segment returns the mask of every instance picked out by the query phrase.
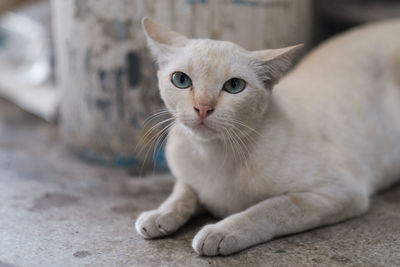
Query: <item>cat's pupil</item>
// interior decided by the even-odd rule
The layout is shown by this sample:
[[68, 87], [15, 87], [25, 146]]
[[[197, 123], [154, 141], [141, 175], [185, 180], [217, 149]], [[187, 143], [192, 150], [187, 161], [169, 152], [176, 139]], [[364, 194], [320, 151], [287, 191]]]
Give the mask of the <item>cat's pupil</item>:
[[232, 89], [233, 88], [235, 88], [237, 84], [236, 79], [232, 79], [231, 82]]
[[180, 75], [180, 81], [182, 84], [185, 83], [186, 79], [187, 78], [183, 75]]

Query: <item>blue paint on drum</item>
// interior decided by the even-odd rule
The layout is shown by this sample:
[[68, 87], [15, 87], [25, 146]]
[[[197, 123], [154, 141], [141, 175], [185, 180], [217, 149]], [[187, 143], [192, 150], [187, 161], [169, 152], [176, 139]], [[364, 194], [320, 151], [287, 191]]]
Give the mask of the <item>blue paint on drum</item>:
[[187, 0], [188, 3], [193, 5], [194, 4], [198, 3], [203, 4], [207, 3], [207, 0]]
[[[141, 167], [143, 162], [135, 157], [123, 156], [119, 155], [115, 155], [110, 159], [106, 159], [102, 157], [91, 149], [86, 148], [79, 151], [73, 150], [79, 157], [93, 163], [98, 164], [109, 166], [128, 167], [132, 167], [136, 166]], [[154, 160], [154, 165], [153, 163], [154, 169], [152, 170], [159, 172], [163, 172], [168, 171], [167, 161], [166, 160], [164, 146], [156, 154]]]

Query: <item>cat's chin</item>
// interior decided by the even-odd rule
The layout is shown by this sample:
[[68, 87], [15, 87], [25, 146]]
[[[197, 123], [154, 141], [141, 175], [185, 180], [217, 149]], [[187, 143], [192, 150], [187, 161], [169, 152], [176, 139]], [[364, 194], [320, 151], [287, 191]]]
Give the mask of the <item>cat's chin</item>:
[[198, 124], [189, 126], [184, 124], [182, 124], [182, 128], [183, 127], [185, 132], [189, 135], [189, 137], [194, 139], [198, 141], [209, 141], [217, 139], [222, 138], [221, 133], [220, 133], [216, 130], [208, 126], [202, 124]]

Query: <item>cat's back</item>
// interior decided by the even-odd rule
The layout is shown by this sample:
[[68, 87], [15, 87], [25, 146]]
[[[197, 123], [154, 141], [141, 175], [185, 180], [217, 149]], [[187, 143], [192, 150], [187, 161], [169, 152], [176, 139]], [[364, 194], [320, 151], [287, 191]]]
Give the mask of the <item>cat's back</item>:
[[[357, 27], [344, 33], [332, 38], [313, 50], [307, 57], [302, 60], [294, 72], [298, 75], [312, 74], [315, 81], [322, 80], [329, 77], [336, 78], [340, 75], [346, 74], [350, 77], [359, 74], [363, 75], [369, 71], [376, 73], [372, 78], [376, 78], [380, 74], [378, 70], [384, 70], [389, 67], [390, 61], [395, 60], [400, 61], [400, 19], [395, 19], [376, 23], [369, 24], [359, 27]], [[322, 75], [318, 78], [317, 74]]]
[[[340, 116], [345, 114], [354, 116], [349, 116], [349, 124], [354, 120], [359, 120], [368, 113], [379, 113], [386, 117], [392, 113], [399, 114], [400, 106], [400, 19], [396, 19], [364, 26], [356, 28], [325, 42], [315, 49], [300, 62], [295, 69], [280, 82], [275, 90], [275, 98], [283, 102], [288, 112], [296, 116], [298, 107], [304, 110], [305, 119], [321, 124], [323, 116], [333, 116], [338, 115], [338, 119], [343, 120]], [[314, 113], [320, 113], [322, 117], [317, 117]], [[387, 108], [387, 112], [381, 110]]]
[[[297, 125], [296, 132], [311, 136], [308, 140], [326, 145], [339, 160], [343, 160], [344, 164], [351, 167], [357, 175], [371, 181], [371, 190], [375, 191], [391, 183], [395, 176], [400, 175], [400, 93], [400, 20], [398, 19], [356, 28], [326, 42], [317, 48], [301, 61], [298, 65], [288, 76], [284, 78], [274, 91], [276, 101], [285, 108], [285, 112]], [[381, 178], [384, 174], [386, 180]]]

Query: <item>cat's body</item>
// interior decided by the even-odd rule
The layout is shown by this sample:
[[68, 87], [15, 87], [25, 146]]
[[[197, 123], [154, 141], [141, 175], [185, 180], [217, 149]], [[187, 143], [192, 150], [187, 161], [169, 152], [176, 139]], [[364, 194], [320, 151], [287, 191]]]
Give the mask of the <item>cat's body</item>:
[[[237, 108], [247, 116], [253, 116], [255, 120], [245, 121], [245, 117], [235, 117], [248, 124], [230, 135], [237, 135], [236, 142], [220, 138], [203, 138], [208, 133], [200, 133], [198, 139], [195, 132], [176, 124], [171, 130], [167, 145], [167, 159], [172, 172], [178, 180], [173, 194], [158, 210], [144, 213], [137, 223], [137, 229], [143, 236], [150, 238], [173, 232], [202, 206], [217, 216], [227, 218], [215, 224], [204, 227], [194, 238], [193, 247], [201, 255], [229, 254], [280, 235], [293, 233], [356, 216], [367, 210], [371, 194], [394, 183], [400, 176], [400, 37], [400, 21], [392, 21], [355, 30], [330, 41], [315, 50], [274, 87], [272, 94], [260, 95], [255, 98], [268, 98], [268, 104], [264, 107], [255, 100], [249, 103], [253, 109], [237, 104]], [[221, 64], [207, 59], [208, 47], [203, 45], [199, 54], [204, 53], [201, 58], [211, 64], [210, 68], [217, 72]], [[180, 109], [168, 103], [168, 90], [161, 90], [163, 98], [169, 108], [178, 113]], [[220, 104], [226, 106], [224, 98], [233, 97], [216, 95], [215, 114]], [[159, 72], [160, 88], [166, 87], [162, 67]], [[205, 79], [201, 87], [205, 87], [216, 82]], [[257, 82], [248, 77], [250, 86], [257, 88]], [[230, 53], [240, 53], [235, 46]], [[212, 98], [212, 92], [206, 96]]]

